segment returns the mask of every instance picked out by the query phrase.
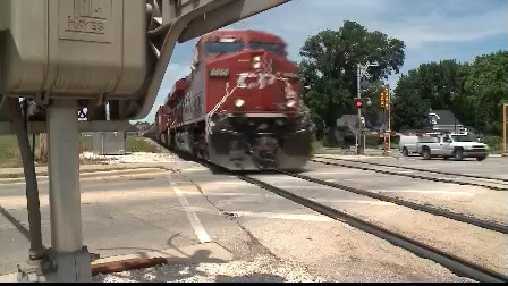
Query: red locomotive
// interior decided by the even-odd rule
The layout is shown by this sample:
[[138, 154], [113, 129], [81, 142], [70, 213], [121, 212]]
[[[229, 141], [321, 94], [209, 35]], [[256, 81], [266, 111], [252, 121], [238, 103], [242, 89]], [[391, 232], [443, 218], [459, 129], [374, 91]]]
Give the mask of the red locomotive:
[[216, 31], [202, 37], [196, 46], [194, 60], [191, 74], [177, 81], [164, 104], [156, 113], [157, 139], [172, 150], [186, 153], [224, 167], [235, 170], [284, 169], [301, 169], [311, 154], [311, 147], [313, 127], [310, 115], [300, 99], [301, 86], [298, 79], [296, 64], [287, 59], [286, 45], [278, 36], [256, 31]]

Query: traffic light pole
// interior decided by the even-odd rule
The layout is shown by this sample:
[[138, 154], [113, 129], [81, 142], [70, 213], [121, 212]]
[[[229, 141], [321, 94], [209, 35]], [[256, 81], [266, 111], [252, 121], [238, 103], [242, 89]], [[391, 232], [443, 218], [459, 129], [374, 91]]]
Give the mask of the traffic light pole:
[[382, 105], [385, 105], [383, 106], [385, 117], [385, 123], [387, 120], [387, 131], [386, 129], [383, 135], [384, 139], [384, 154], [385, 156], [389, 155], [391, 148], [391, 95], [389, 87], [389, 85], [388, 84], [384, 92], [381, 96], [381, 97], [385, 96], [387, 97], [381, 99]]
[[[357, 116], [358, 116], [357, 120], [358, 120], [356, 136], [356, 154], [363, 154], [364, 152], [364, 147], [361, 141], [362, 141], [362, 115], [361, 108], [357, 108]], [[357, 63], [357, 99], [361, 100], [361, 90], [360, 86], [361, 74], [361, 65]]]
[[507, 138], [508, 134], [507, 130], [508, 118], [508, 103], [503, 103], [502, 108], [502, 152], [503, 154], [507, 154], [508, 152], [508, 146]]
[[[390, 153], [391, 147], [391, 92], [389, 92], [388, 101], [388, 154]], [[389, 84], [388, 86], [388, 91], [389, 89]]]

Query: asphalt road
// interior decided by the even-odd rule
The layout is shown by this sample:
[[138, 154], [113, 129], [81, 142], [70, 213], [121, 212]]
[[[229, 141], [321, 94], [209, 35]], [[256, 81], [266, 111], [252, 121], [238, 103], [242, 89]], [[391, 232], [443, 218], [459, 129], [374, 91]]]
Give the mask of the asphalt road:
[[[420, 258], [383, 240], [317, 213], [243, 181], [232, 175], [214, 172], [194, 162], [183, 161], [174, 157], [169, 161], [159, 163], [175, 171], [149, 169], [138, 172], [117, 172], [93, 174], [82, 178], [81, 186], [84, 235], [85, 243], [91, 252], [100, 253], [102, 257], [151, 251], [169, 253], [178, 258], [178, 265], [189, 263], [215, 263], [219, 265], [234, 265], [239, 262], [264, 261], [279, 272], [268, 277], [253, 270], [248, 279], [231, 271], [212, 281], [290, 281], [296, 273], [322, 281], [367, 282], [461, 282], [469, 280], [457, 276], [434, 262]], [[256, 174], [258, 178], [349, 212], [468, 259], [479, 261], [483, 265], [504, 273], [508, 273], [508, 241], [505, 235], [437, 217], [341, 191], [313, 185], [307, 182], [274, 174]], [[507, 214], [505, 193], [475, 188], [379, 174], [363, 170], [348, 169], [309, 162], [305, 174], [353, 186], [400, 196], [404, 198], [466, 212], [472, 215], [503, 221]], [[17, 263], [25, 259], [29, 245], [22, 228], [27, 226], [23, 183], [0, 184], [0, 250], [0, 275], [15, 271]], [[469, 161], [460, 162], [436, 160], [424, 161], [414, 158], [397, 160], [377, 158], [380, 162], [474, 174], [487, 174], [491, 176], [507, 176], [508, 159], [492, 158], [483, 162]], [[45, 245], [50, 243], [49, 230], [48, 183], [42, 178], [40, 185]], [[177, 271], [172, 274], [172, 279], [187, 278], [197, 274], [192, 271], [183, 274]], [[236, 268], [249, 268], [244, 265]]]

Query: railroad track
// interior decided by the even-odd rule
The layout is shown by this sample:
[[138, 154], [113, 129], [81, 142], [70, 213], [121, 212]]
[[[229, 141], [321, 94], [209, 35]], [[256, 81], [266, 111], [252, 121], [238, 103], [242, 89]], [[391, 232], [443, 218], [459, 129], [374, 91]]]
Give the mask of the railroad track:
[[[296, 194], [290, 191], [265, 182], [248, 175], [233, 173], [246, 182], [262, 188], [328, 217], [345, 223], [362, 231], [369, 233], [387, 241], [392, 244], [411, 252], [422, 258], [431, 260], [459, 275], [483, 282], [489, 282], [504, 283], [508, 282], [508, 276], [486, 268], [473, 262], [467, 261], [454, 255], [442, 251], [432, 246], [422, 243], [411, 238], [392, 231], [383, 227], [354, 216], [343, 211], [330, 207], [318, 202]], [[303, 178], [316, 184], [321, 185], [329, 185], [316, 179], [300, 175], [291, 174], [283, 171], [279, 173], [294, 177]], [[353, 189], [350, 187], [345, 189], [356, 193], [357, 189]], [[459, 219], [447, 217], [461, 221], [470, 219], [472, 218], [465, 218]], [[500, 226], [504, 233], [506, 233], [506, 226]], [[437, 215], [434, 211], [427, 211]], [[422, 204], [417, 207], [423, 207]], [[391, 198], [382, 198], [385, 199], [393, 199]]]
[[[507, 179], [484, 176], [477, 176], [445, 172], [420, 168], [404, 167], [379, 163], [344, 159], [316, 156], [310, 161], [314, 162], [329, 165], [362, 170], [371, 171], [382, 174], [407, 177], [432, 181], [436, 182], [449, 183], [463, 185], [467, 185], [486, 188], [497, 191], [508, 191], [508, 181]], [[458, 179], [460, 177], [471, 179], [474, 181], [466, 181]], [[407, 171], [412, 171], [420, 172], [419, 174], [407, 173]], [[432, 174], [435, 174], [439, 176], [433, 176]], [[401, 170], [403, 171], [397, 171], [397, 169]], [[422, 174], [421, 173], [427, 173], [429, 174]], [[479, 183], [478, 180], [482, 180]]]
[[[385, 240], [394, 245], [404, 249], [424, 259], [432, 260], [460, 276], [467, 277], [481, 282], [508, 283], [508, 276], [457, 256], [443, 251], [433, 246], [418, 241], [410, 237], [397, 233], [379, 225], [357, 217], [344, 211], [330, 207], [316, 201], [294, 193], [286, 189], [265, 182], [252, 176], [222, 168], [200, 160], [200, 163], [208, 167], [218, 169], [235, 176], [246, 182], [257, 186], [303, 206], [335, 220], [340, 221], [360, 230]], [[351, 187], [330, 182], [300, 174], [296, 174], [279, 170], [275, 171], [280, 174], [306, 180], [317, 185], [324, 186], [370, 197], [377, 200], [393, 203], [398, 205], [465, 223], [504, 234], [508, 234], [508, 226], [489, 221], [467, 216], [463, 214], [441, 209], [434, 206], [425, 205]]]
[[294, 177], [306, 180], [307, 181], [321, 185], [329, 186], [335, 188], [348, 192], [369, 197], [374, 199], [399, 205], [412, 209], [429, 213], [433, 215], [439, 216], [459, 221], [479, 227], [491, 230], [505, 234], [508, 234], [508, 225], [500, 224], [494, 221], [485, 220], [476, 218], [460, 213], [426, 204], [422, 204], [378, 193], [360, 189], [353, 187], [337, 183], [328, 182], [321, 179], [299, 174], [295, 174], [283, 171], [279, 171], [282, 173]]

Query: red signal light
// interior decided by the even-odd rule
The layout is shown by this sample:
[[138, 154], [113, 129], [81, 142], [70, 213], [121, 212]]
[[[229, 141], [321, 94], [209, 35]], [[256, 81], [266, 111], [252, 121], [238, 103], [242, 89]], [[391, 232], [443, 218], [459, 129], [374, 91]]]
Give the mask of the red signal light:
[[355, 106], [357, 109], [361, 109], [363, 106], [363, 101], [360, 99], [355, 99]]

